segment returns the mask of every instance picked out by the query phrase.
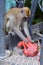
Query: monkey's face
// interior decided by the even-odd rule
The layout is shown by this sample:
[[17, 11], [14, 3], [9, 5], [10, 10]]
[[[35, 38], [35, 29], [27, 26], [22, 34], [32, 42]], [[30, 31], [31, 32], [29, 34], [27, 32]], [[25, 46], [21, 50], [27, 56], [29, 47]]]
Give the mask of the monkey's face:
[[22, 9], [21, 7], [20, 13], [19, 11], [18, 18], [19, 20], [24, 22], [28, 20], [28, 17], [30, 17], [31, 13], [30, 9], [27, 7], [23, 7]]
[[20, 13], [18, 15], [19, 20], [22, 21], [24, 20], [22, 19], [26, 19], [23, 21], [27, 20], [28, 17], [26, 12], [24, 12], [26, 11], [21, 9]]

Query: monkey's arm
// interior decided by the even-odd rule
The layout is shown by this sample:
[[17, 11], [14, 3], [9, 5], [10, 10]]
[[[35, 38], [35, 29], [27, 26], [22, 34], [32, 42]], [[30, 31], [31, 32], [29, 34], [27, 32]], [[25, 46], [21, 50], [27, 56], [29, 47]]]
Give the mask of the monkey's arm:
[[14, 27], [13, 31], [14, 29], [14, 31], [23, 41], [28, 42], [28, 41], [22, 33], [18, 28]]
[[33, 40], [32, 40], [30, 35], [29, 30], [27, 26], [27, 22], [24, 22], [23, 27], [25, 33], [32, 43], [33, 42], [35, 41]]

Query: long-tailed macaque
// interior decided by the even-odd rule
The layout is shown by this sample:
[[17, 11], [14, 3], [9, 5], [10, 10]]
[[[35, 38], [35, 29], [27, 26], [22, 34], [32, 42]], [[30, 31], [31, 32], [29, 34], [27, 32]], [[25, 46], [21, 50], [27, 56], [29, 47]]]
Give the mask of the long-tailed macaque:
[[29, 30], [27, 26], [27, 22], [28, 18], [31, 14], [30, 9], [28, 7], [25, 7], [21, 8], [13, 8], [9, 10], [5, 16], [5, 20], [4, 25], [5, 30], [9, 33], [8, 34], [12, 33], [12, 35], [15, 35], [15, 32], [23, 41], [28, 42], [28, 41], [25, 37], [21, 31], [22, 27], [23, 28], [25, 33], [26, 33], [26, 36], [31, 40], [29, 41], [34, 42], [31, 38], [30, 33], [29, 35]]

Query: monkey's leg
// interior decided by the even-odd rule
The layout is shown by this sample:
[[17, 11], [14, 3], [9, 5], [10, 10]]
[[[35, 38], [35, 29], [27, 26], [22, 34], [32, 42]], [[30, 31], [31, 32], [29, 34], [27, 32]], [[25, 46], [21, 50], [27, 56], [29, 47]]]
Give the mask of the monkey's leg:
[[14, 29], [14, 31], [23, 41], [28, 42], [28, 41], [22, 33], [18, 28], [14, 27], [13, 31]]
[[27, 22], [24, 22], [23, 27], [25, 33], [31, 42], [34, 42], [34, 40], [32, 40], [30, 35], [29, 30], [27, 26]]

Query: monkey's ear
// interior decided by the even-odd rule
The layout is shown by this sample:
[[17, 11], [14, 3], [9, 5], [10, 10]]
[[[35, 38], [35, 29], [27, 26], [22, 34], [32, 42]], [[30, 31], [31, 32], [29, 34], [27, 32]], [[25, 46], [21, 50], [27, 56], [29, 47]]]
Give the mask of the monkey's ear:
[[28, 9], [27, 14], [29, 17], [31, 14], [31, 13], [30, 9]]
[[25, 10], [27, 15], [30, 16], [31, 14], [31, 12], [29, 8], [28, 7], [24, 7], [21, 9]]

